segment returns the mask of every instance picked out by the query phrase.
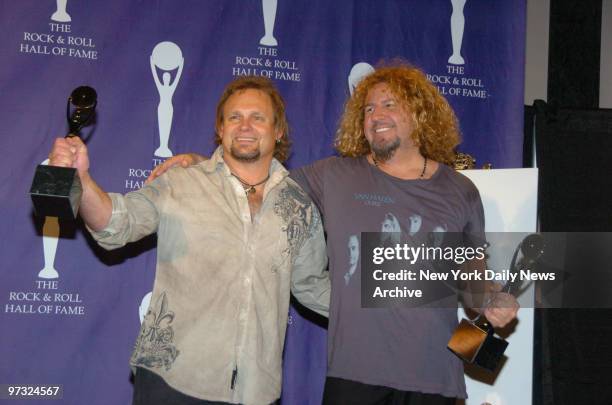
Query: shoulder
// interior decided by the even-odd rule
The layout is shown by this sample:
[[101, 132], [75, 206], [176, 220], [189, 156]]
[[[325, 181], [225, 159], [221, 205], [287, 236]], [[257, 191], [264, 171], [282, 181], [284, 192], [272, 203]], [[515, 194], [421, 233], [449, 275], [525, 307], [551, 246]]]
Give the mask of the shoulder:
[[166, 172], [159, 177], [164, 179], [169, 183], [187, 181], [191, 180], [195, 178], [202, 178], [211, 174], [215, 171], [213, 170], [209, 170], [203, 165], [207, 162], [202, 162], [197, 164], [186, 167], [178, 166], [178, 165], [171, 168]]
[[196, 193], [196, 190], [209, 183], [205, 179], [214, 174], [205, 170], [199, 164], [186, 167], [176, 166], [169, 169], [143, 188], [155, 190], [159, 193], [170, 195], [179, 194], [191, 194]]
[[295, 180], [287, 176], [284, 181], [279, 190], [279, 200], [290, 199], [295, 201], [302, 205], [307, 206], [311, 205], [313, 202], [311, 198]]
[[274, 203], [274, 212], [279, 216], [287, 223], [292, 223], [293, 225], [300, 224], [308, 229], [314, 229], [314, 227], [319, 226], [321, 221], [319, 212], [311, 197], [304, 191], [300, 185], [291, 178], [287, 177], [284, 182], [280, 185], [277, 197]]
[[316, 175], [321, 176], [322, 174], [337, 173], [349, 170], [355, 170], [363, 166], [364, 158], [353, 158], [332, 156], [330, 157], [318, 160], [297, 170], [307, 175]]
[[440, 164], [439, 167], [441, 171], [440, 178], [452, 184], [459, 189], [464, 192], [469, 193], [478, 192], [478, 190], [472, 181], [466, 176], [460, 172], [444, 164]]
[[467, 176], [456, 170], [446, 165], [440, 164], [439, 168], [440, 172], [439, 179], [441, 183], [441, 186], [450, 190], [457, 194], [462, 200], [466, 201], [470, 204], [476, 203], [480, 203], [481, 197], [478, 189], [472, 181]]

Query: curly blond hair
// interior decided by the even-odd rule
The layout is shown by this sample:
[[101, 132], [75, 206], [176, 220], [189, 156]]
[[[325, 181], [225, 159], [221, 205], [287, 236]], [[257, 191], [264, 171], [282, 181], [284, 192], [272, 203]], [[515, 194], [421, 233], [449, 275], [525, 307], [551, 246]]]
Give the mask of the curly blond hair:
[[346, 102], [344, 114], [341, 118], [340, 125], [336, 135], [335, 147], [341, 156], [355, 157], [369, 154], [371, 149], [364, 132], [364, 109], [368, 93], [376, 84], [385, 83], [402, 107], [412, 113], [415, 127], [411, 137], [424, 157], [446, 164], [452, 165], [455, 159], [455, 154], [454, 150], [460, 142], [460, 136], [457, 119], [452, 109], [446, 100], [438, 91], [422, 71], [404, 62], [394, 61], [389, 64], [379, 65], [375, 72], [365, 77], [356, 87], [352, 97]]
[[278, 161], [283, 162], [289, 157], [291, 142], [288, 135], [289, 131], [289, 127], [285, 112], [285, 105], [282, 97], [271, 80], [264, 77], [254, 76], [241, 76], [228, 84], [225, 89], [217, 105], [216, 111], [215, 142], [218, 146], [221, 144], [221, 138], [219, 134], [219, 129], [223, 121], [223, 109], [228, 99], [235, 94], [250, 89], [260, 90], [268, 95], [271, 100], [274, 112], [274, 119], [275, 129], [283, 134], [279, 141], [275, 145], [274, 156]]

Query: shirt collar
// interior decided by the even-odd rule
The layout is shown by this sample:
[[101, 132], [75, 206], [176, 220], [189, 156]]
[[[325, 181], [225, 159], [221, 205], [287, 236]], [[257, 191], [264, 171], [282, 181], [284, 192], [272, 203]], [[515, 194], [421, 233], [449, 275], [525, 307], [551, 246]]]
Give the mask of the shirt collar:
[[[216, 149], [211, 158], [200, 163], [199, 164], [206, 173], [212, 173], [216, 171], [222, 171], [226, 177], [232, 176], [229, 168], [225, 163], [223, 159], [223, 150], [221, 145]], [[275, 158], [272, 159], [270, 170], [270, 182], [275, 184], [287, 177], [289, 173], [281, 163]]]

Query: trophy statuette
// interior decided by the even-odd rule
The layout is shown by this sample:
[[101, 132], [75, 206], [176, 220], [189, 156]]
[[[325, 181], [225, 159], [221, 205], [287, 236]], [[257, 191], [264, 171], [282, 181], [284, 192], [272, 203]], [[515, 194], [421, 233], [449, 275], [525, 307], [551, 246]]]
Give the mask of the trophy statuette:
[[[82, 192], [81, 184], [76, 168], [71, 168], [43, 165], [37, 165], [31, 188], [29, 193], [37, 216], [50, 216], [65, 219], [75, 219], [77, 214]], [[95, 113], [95, 108], [97, 104], [97, 94], [93, 88], [86, 86], [81, 86], [73, 90], [67, 102], [67, 118], [69, 126], [69, 132], [66, 137], [79, 136], [79, 131], [84, 127], [92, 123]], [[71, 105], [73, 110], [71, 114]]]
[[[462, 319], [448, 342], [448, 349], [464, 361], [478, 366], [492, 372], [496, 370], [509, 342], [494, 335], [494, 327], [480, 314], [475, 320]], [[516, 248], [510, 264], [510, 272], [517, 273], [522, 269], [531, 268], [544, 252], [544, 244], [542, 236], [538, 234], [530, 234], [521, 241]], [[507, 281], [501, 291], [517, 297], [527, 289], [528, 285], [524, 285], [519, 277], [516, 282]], [[483, 306], [487, 308], [491, 303], [491, 299]]]

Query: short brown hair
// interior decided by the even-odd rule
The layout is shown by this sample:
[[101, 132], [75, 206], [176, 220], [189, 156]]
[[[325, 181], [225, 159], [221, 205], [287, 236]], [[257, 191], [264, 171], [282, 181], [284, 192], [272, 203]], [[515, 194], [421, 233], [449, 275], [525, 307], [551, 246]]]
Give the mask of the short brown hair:
[[365, 136], [364, 129], [364, 108], [368, 92], [376, 85], [380, 83], [385, 83], [401, 105], [408, 108], [412, 112], [415, 128], [411, 136], [423, 156], [442, 163], [452, 165], [455, 158], [455, 148], [460, 142], [460, 137], [457, 119], [446, 99], [442, 96], [422, 71], [402, 61], [395, 60], [389, 64], [380, 64], [376, 71], [365, 77], [356, 87], [352, 97], [346, 102], [345, 109], [336, 136], [335, 147], [341, 155], [352, 157], [367, 155], [370, 151], [370, 146]]
[[282, 163], [289, 157], [291, 143], [288, 136], [289, 128], [285, 112], [285, 105], [283, 99], [271, 80], [264, 77], [254, 76], [241, 76], [228, 84], [225, 89], [217, 105], [216, 112], [215, 135], [215, 144], [221, 145], [221, 138], [219, 134], [219, 129], [224, 119], [223, 114], [224, 105], [231, 96], [239, 92], [251, 89], [259, 90], [267, 94], [271, 100], [274, 112], [274, 121], [275, 129], [282, 133], [280, 140], [275, 146], [274, 157]]

